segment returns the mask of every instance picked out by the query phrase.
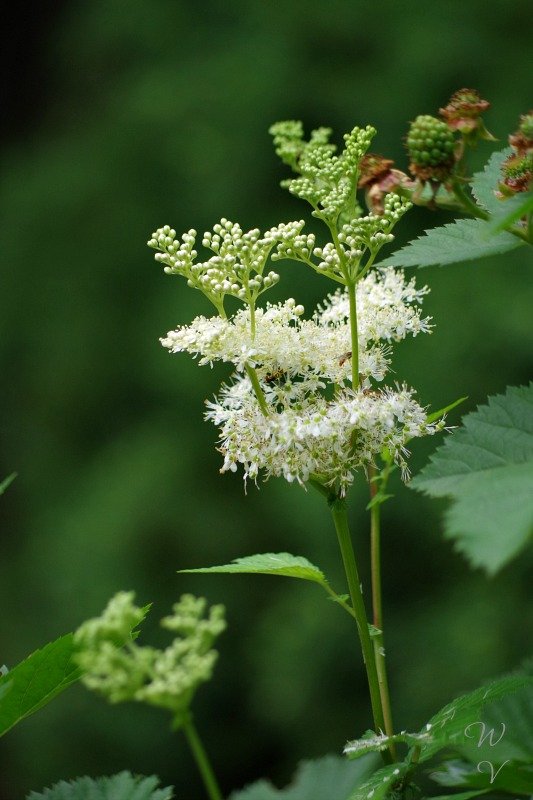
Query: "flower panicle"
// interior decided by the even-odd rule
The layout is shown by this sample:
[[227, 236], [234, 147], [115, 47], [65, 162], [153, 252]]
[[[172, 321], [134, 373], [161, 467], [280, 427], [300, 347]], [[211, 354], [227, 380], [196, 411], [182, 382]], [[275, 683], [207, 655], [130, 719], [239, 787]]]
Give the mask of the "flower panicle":
[[207, 613], [206, 599], [186, 594], [173, 606], [172, 615], [161, 619], [161, 625], [176, 634], [170, 645], [164, 650], [138, 644], [132, 630], [145, 616], [149, 607], [139, 608], [134, 603], [134, 592], [120, 592], [111, 599], [100, 617], [86, 621], [75, 633], [76, 659], [83, 672], [82, 680], [87, 687], [100, 693], [112, 703], [131, 701], [144, 702], [169, 709], [173, 714], [175, 725], [179, 726], [187, 717], [189, 706], [198, 687], [210, 679], [218, 654], [211, 646], [226, 627], [223, 605], [212, 606]]

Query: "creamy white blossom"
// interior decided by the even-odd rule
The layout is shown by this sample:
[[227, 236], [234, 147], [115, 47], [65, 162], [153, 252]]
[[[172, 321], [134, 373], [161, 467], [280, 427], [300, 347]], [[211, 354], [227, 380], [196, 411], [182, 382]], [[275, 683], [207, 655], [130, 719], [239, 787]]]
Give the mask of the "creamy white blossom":
[[[350, 352], [351, 342], [347, 294], [339, 292], [330, 296], [311, 319], [301, 319], [304, 309], [292, 299], [255, 311], [255, 332], [252, 336], [250, 308], [240, 309], [231, 319], [198, 317], [190, 324], [169, 332], [160, 342], [172, 352], [186, 351], [200, 358], [199, 365], [210, 364], [217, 360], [229, 362], [242, 372], [246, 364], [257, 368], [260, 377], [265, 378], [279, 372], [292, 376], [313, 373], [335, 383], [343, 383], [351, 378]], [[358, 283], [357, 291], [359, 336], [359, 370], [362, 376], [382, 380], [388, 369], [390, 350], [383, 342], [398, 341], [410, 334], [430, 331], [429, 320], [421, 318], [418, 305], [428, 288], [416, 289], [413, 280], [406, 282], [402, 272], [389, 268], [369, 275]]]
[[[358, 334], [361, 346], [365, 346], [372, 341], [400, 341], [410, 334], [427, 333], [431, 331], [430, 318], [421, 318], [420, 304], [429, 291], [427, 286], [417, 289], [413, 278], [407, 282], [404, 272], [391, 267], [372, 271], [357, 284]], [[316, 315], [321, 324], [339, 325], [346, 324], [349, 319], [349, 303], [346, 291], [339, 290], [328, 298]]]
[[434, 433], [442, 428], [443, 423], [427, 424], [425, 410], [413, 399], [414, 392], [404, 387], [394, 390], [372, 391], [361, 389], [355, 392], [347, 388], [330, 401], [320, 394], [301, 391], [297, 402], [288, 402], [285, 407], [266, 415], [262, 413], [253, 394], [248, 380], [244, 378], [223, 390], [218, 401], [208, 403], [206, 417], [220, 427], [220, 450], [224, 457], [222, 471], [236, 471], [239, 464], [243, 465], [245, 478], [256, 479], [262, 470], [265, 477], [282, 476], [290, 482], [295, 480], [302, 484], [313, 474], [319, 474], [324, 483], [338, 485], [342, 494], [353, 480], [353, 471], [371, 464], [385, 446], [406, 474], [405, 445], [412, 438]]

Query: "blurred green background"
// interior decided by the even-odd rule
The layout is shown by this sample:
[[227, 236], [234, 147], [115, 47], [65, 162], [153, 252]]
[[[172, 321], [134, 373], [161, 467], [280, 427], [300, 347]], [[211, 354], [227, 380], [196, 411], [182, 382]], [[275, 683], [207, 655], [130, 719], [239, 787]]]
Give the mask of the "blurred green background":
[[[472, 85], [494, 104], [485, 121], [502, 143], [530, 104], [528, 1], [415, 4], [394, 2], [172, 2], [168, 0], [95, 0], [44, 5], [32, 16], [22, 3], [4, 37], [10, 58], [2, 162], [2, 408], [0, 417], [2, 476], [16, 469], [20, 476], [2, 500], [0, 661], [12, 666], [32, 650], [99, 612], [115, 590], [134, 589], [140, 602], [155, 602], [145, 637], [162, 642], [155, 622], [184, 590], [226, 603], [230, 629], [221, 640], [215, 680], [196, 698], [196, 717], [226, 792], [264, 774], [283, 784], [299, 759], [336, 751], [371, 724], [362, 665], [350, 621], [314, 587], [266, 577], [175, 575], [180, 568], [222, 563], [254, 552], [288, 550], [316, 561], [339, 588], [343, 585], [334, 536], [323, 500], [279, 481], [244, 490], [239, 475], [220, 476], [215, 430], [202, 421], [203, 401], [215, 391], [228, 370], [199, 368], [185, 356], [168, 356], [157, 337], [209, 308], [182, 280], [165, 277], [144, 243], [153, 229], [168, 222], [178, 230], [206, 229], [223, 216], [260, 229], [306, 214], [306, 208], [278, 187], [286, 173], [273, 154], [267, 129], [277, 119], [301, 118], [307, 127], [332, 125], [338, 138], [356, 124], [374, 123], [379, 132], [374, 147], [407, 168], [402, 142], [409, 121], [420, 113], [435, 113], [455, 89]], [[384, 573], [388, 655], [395, 718], [402, 729], [417, 725], [455, 693], [514, 666], [529, 652], [532, 620], [530, 553], [491, 580], [470, 570], [442, 537], [442, 508], [397, 483], [395, 501], [384, 506]], [[439, 407], [467, 393], [466, 412], [509, 384], [522, 384], [530, 378], [532, 276], [525, 248], [501, 258], [421, 272], [417, 278], [432, 285], [425, 309], [436, 322], [435, 334], [401, 344], [394, 364], [398, 377], [417, 387], [421, 402]], [[9, 734], [0, 744], [0, 798], [13, 800], [62, 778], [127, 770], [158, 775], [184, 800], [203, 796], [183, 738], [171, 734], [165, 714], [135, 706], [109, 706], [77, 686]], [[311, 308], [327, 288], [317, 276], [285, 264], [275, 298], [292, 295]], [[362, 480], [352, 495], [352, 513], [367, 586], [365, 487]], [[398, 243], [450, 217], [416, 208], [401, 225]], [[437, 443], [433, 440], [413, 446], [412, 470], [419, 469]], [[482, 144], [471, 163], [479, 168], [492, 149]]]

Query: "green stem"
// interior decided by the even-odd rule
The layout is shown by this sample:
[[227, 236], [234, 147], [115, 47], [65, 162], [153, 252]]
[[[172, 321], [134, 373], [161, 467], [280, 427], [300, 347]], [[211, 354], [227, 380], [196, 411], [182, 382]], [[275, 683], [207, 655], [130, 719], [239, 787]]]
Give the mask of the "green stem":
[[352, 607], [347, 603], [330, 587], [328, 583], [322, 583], [320, 584], [334, 601], [342, 607], [351, 617], [355, 619], [355, 613]]
[[356, 292], [356, 284], [350, 281], [347, 286], [349, 300], [350, 318], [350, 326], [352, 353], [351, 359], [352, 373], [352, 388], [356, 391], [359, 387], [359, 357], [358, 336], [357, 315]]
[[[394, 733], [390, 697], [386, 667], [383, 632], [382, 592], [381, 581], [381, 547], [380, 526], [381, 518], [379, 501], [371, 504], [371, 568], [373, 621], [374, 627], [378, 630], [373, 637], [374, 651], [385, 727], [384, 728], [386, 735], [392, 737]], [[375, 499], [378, 489], [376, 481], [371, 479], [375, 477], [375, 467], [369, 469], [371, 501]], [[381, 482], [380, 491], [384, 492], [388, 475], [386, 471]], [[396, 760], [395, 746], [392, 742], [389, 749], [394, 760]]]
[[459, 202], [463, 209], [463, 210], [477, 218], [485, 220], [489, 219], [489, 215], [475, 203], [469, 195], [465, 192], [460, 180], [455, 179], [452, 184], [453, 193]]
[[250, 312], [250, 323], [251, 335], [252, 341], [255, 337], [256, 328], [255, 311], [255, 301], [250, 300], [249, 304]]
[[191, 750], [204, 784], [208, 797], [212, 800], [224, 800], [206, 753], [191, 718], [189, 718], [183, 725], [183, 730]]
[[[376, 732], [384, 731], [384, 719], [373, 647], [369, 631], [366, 613], [354, 551], [351, 539], [345, 502], [337, 497], [330, 505], [339, 543], [353, 608], [355, 615], [367, 676], [375, 728]], [[386, 751], [382, 754], [386, 762], [390, 762], [390, 754]]]
[[248, 376], [262, 412], [266, 416], [268, 416], [269, 412], [268, 406], [263, 392], [258, 379], [257, 374], [254, 368], [248, 364], [245, 364], [245, 369]]

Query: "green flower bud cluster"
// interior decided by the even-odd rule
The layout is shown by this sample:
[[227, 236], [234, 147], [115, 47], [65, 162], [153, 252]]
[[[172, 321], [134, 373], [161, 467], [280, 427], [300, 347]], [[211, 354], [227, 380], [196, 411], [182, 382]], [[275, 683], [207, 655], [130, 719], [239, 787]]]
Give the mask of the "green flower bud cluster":
[[433, 167], [445, 165], [453, 165], [454, 159], [455, 140], [453, 134], [448, 127], [445, 122], [429, 115], [419, 115], [411, 125], [407, 139], [407, 144], [410, 158], [415, 165], [423, 167]]
[[272, 254], [271, 258], [273, 262], [281, 260], [287, 259], [309, 263], [314, 249], [316, 240], [314, 234], [302, 234], [301, 232], [305, 223], [303, 219], [297, 222], [289, 223], [285, 226], [285, 232], [275, 251]]
[[178, 603], [174, 605], [172, 615], [163, 619], [161, 625], [177, 634], [170, 646], [163, 650], [138, 645], [132, 629], [145, 617], [149, 607], [139, 608], [134, 606], [134, 592], [122, 592], [112, 598], [101, 617], [86, 622], [75, 632], [76, 659], [84, 673], [82, 680], [87, 687], [101, 693], [112, 703], [132, 700], [166, 708], [173, 713], [175, 726], [179, 727], [187, 719], [189, 707], [198, 687], [211, 678], [217, 654], [212, 648], [213, 642], [226, 627], [223, 606], [213, 606], [205, 619], [206, 600], [189, 595], [183, 595]]
[[320, 150], [325, 153], [333, 154], [336, 150], [336, 146], [328, 142], [332, 132], [331, 128], [321, 127], [312, 131], [308, 142], [303, 139], [304, 133], [302, 121], [289, 120], [276, 123], [270, 127], [269, 132], [273, 137], [276, 154], [296, 172], [301, 172], [299, 164], [301, 159], [305, 159], [313, 150]]
[[[368, 149], [376, 130], [370, 126], [363, 129], [357, 127], [344, 136], [345, 147], [340, 156], [334, 155], [334, 147], [326, 142], [330, 133], [329, 129], [319, 129], [313, 132], [309, 143], [301, 143], [301, 124], [292, 123], [279, 123], [270, 130], [274, 132], [277, 151], [285, 162], [290, 164], [300, 177], [283, 181], [282, 186], [288, 188], [291, 193], [313, 205], [313, 215], [333, 224], [342, 212], [349, 206], [355, 204], [355, 194], [360, 161]], [[288, 135], [292, 132], [292, 138]]]
[[254, 304], [258, 296], [278, 282], [280, 276], [272, 271], [263, 276], [264, 269], [272, 248], [286, 235], [285, 226], [281, 225], [268, 231], [262, 237], [258, 228], [245, 233], [238, 224], [223, 218], [213, 228], [213, 232], [204, 232], [202, 240], [202, 245], [216, 254], [204, 262], [196, 262], [197, 254], [195, 247], [197, 232], [193, 229], [182, 235], [181, 240], [176, 239], [176, 231], [168, 226], [158, 229], [147, 243], [149, 247], [158, 250], [154, 258], [165, 265], [164, 271], [168, 274], [177, 274], [186, 278], [189, 286], [201, 290], [223, 315], [224, 296], [228, 295], [236, 297], [245, 303]]
[[[343, 284], [357, 279], [362, 258], [366, 253], [373, 259], [383, 245], [391, 242], [395, 238], [391, 232], [394, 226], [413, 204], [390, 192], [385, 198], [383, 204], [383, 214], [377, 215], [373, 214], [353, 219], [341, 227], [338, 234], [338, 245], [330, 241], [322, 247], [315, 245], [315, 238], [313, 234], [306, 235], [300, 233], [304, 223], [300, 221], [294, 229], [294, 237], [286, 239], [278, 245], [276, 252], [272, 256], [273, 261], [288, 258], [306, 263], [318, 271]], [[319, 263], [313, 262], [312, 257], [319, 259]]]

